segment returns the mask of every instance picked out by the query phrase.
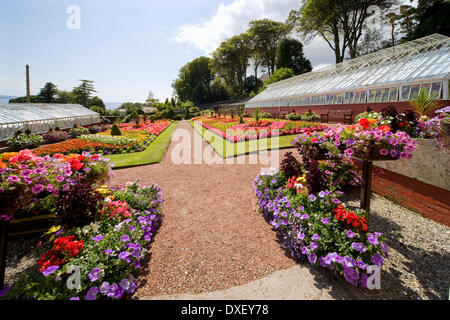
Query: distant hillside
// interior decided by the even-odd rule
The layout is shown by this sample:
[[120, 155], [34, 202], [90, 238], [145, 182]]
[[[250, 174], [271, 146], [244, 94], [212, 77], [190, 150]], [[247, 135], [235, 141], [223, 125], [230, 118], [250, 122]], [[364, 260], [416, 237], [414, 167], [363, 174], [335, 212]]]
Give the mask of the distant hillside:
[[13, 99], [18, 97], [19, 96], [14, 96], [0, 95], [0, 99]]

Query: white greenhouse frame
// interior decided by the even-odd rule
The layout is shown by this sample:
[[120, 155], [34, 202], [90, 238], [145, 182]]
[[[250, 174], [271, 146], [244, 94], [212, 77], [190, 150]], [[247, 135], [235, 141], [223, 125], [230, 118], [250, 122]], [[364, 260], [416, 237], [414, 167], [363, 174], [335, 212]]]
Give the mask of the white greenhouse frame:
[[[267, 89], [255, 96], [246, 103], [246, 108], [315, 105], [388, 102], [395, 101], [405, 101], [411, 99], [410, 92], [412, 86], [426, 87], [431, 89], [437, 94], [437, 98], [447, 100], [449, 96], [448, 92], [450, 71], [450, 38], [439, 34], [429, 36], [336, 64], [330, 67], [307, 73], [268, 85]], [[375, 90], [375, 100], [371, 102], [370, 97], [371, 90]], [[408, 88], [408, 96], [403, 95], [403, 88]], [[384, 100], [384, 93], [388, 90], [388, 100]], [[346, 99], [347, 94], [352, 96], [351, 101]], [[358, 99], [363, 92], [365, 96], [362, 100]], [[435, 91], [439, 83], [439, 90]], [[391, 92], [394, 93], [391, 99]], [[379, 101], [375, 101], [379, 97]]]

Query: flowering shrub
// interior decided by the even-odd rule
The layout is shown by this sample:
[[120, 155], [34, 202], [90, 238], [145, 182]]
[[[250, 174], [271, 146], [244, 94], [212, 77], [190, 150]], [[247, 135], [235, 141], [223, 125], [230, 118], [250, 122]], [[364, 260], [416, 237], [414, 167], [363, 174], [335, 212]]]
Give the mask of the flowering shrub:
[[63, 192], [67, 192], [73, 186], [77, 184], [85, 184], [89, 185], [101, 182], [107, 178], [110, 170], [110, 163], [99, 155], [91, 155], [87, 153], [80, 155], [63, 156], [62, 154], [56, 154], [52, 157], [48, 156], [43, 157], [39, 157], [27, 149], [16, 153], [3, 154], [2, 156], [5, 166], [0, 169], [0, 201], [1, 205], [0, 218], [8, 220], [12, 218], [14, 214], [38, 214], [43, 204], [49, 208], [47, 212], [52, 210], [55, 206], [54, 200], [61, 196]]
[[345, 158], [350, 159], [354, 156], [363, 157], [389, 157], [393, 159], [406, 158], [410, 159], [417, 144], [407, 133], [400, 131], [392, 133], [389, 126], [383, 125], [377, 127], [375, 122], [372, 122], [368, 119], [362, 118], [356, 126], [346, 127], [339, 125], [325, 129], [323, 132], [306, 132], [298, 136], [294, 142], [299, 148], [300, 153], [305, 153], [312, 149], [322, 150], [327, 153], [329, 158]]
[[68, 139], [69, 135], [67, 132], [63, 131], [50, 131], [42, 135], [43, 138], [45, 142], [49, 143], [53, 143]]
[[80, 136], [85, 134], [89, 134], [89, 129], [81, 126], [77, 126], [75, 127], [70, 129], [69, 133], [72, 138], [76, 138]]
[[25, 133], [21, 133], [17, 135], [12, 137], [11, 137], [6, 140], [7, 144], [16, 148], [19, 149], [36, 146], [42, 143], [44, 141], [43, 140], [42, 136], [33, 134], [31, 133], [29, 134]]
[[38, 263], [41, 272], [48, 271], [47, 269], [52, 266], [56, 266], [58, 267], [66, 262], [66, 260], [70, 260], [70, 258], [76, 257], [80, 252], [83, 248], [84, 240], [78, 241], [74, 240], [75, 236], [72, 236], [65, 237], [60, 237], [54, 240], [54, 245], [52, 249], [46, 253], [43, 254], [39, 260]]
[[341, 192], [331, 190], [323, 190], [317, 193], [299, 192], [291, 192], [292, 180], [288, 181], [283, 171], [272, 175], [268, 174], [257, 176], [254, 182], [256, 195], [260, 209], [266, 219], [283, 237], [284, 244], [294, 259], [333, 270], [344, 276], [345, 280], [355, 286], [360, 283], [366, 288], [368, 279], [367, 268], [370, 264], [381, 267], [388, 256], [388, 247], [382, 234], [378, 232], [368, 233], [363, 211], [356, 213], [345, 209], [338, 197]]
[[[118, 216], [101, 215], [97, 221], [85, 226], [66, 230], [61, 232], [60, 237], [55, 240], [53, 248], [39, 259], [41, 274], [36, 276], [24, 275], [16, 282], [4, 298], [9, 299], [40, 299], [50, 300], [59, 299], [74, 300], [119, 299], [133, 293], [138, 288], [134, 273], [141, 267], [141, 262], [148, 254], [149, 246], [161, 222], [162, 216], [160, 205], [162, 201], [160, 190], [156, 185], [141, 188], [138, 184], [134, 183], [126, 186], [119, 186], [106, 190], [102, 186], [103, 193], [108, 194], [104, 201], [109, 201], [113, 197], [120, 196], [133, 198], [134, 202], [146, 207], [143, 211], [130, 206], [129, 216], [126, 220]], [[80, 286], [69, 289], [67, 285], [68, 278], [75, 268], [79, 268], [80, 276]]]

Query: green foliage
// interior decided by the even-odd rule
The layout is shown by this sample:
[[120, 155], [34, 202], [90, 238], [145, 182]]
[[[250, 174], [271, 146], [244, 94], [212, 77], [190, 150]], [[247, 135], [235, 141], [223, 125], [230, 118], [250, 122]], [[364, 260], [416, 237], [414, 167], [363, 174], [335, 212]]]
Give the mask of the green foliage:
[[297, 113], [293, 112], [295, 113], [290, 113], [286, 115], [286, 119], [288, 120], [295, 121], [301, 120], [301, 115]]
[[243, 124], [244, 122], [243, 117], [244, 116], [240, 115], [239, 122], [239, 124]]
[[89, 129], [81, 126], [77, 126], [75, 127], [70, 129], [69, 134], [72, 138], [76, 138], [80, 136], [85, 134], [89, 134]]
[[55, 94], [56, 96], [58, 92], [57, 87], [56, 85], [50, 82], [47, 82], [44, 86], [44, 87], [40, 89], [40, 91], [39, 96], [42, 97], [42, 101], [45, 103], [54, 103], [55, 101]]
[[291, 68], [280, 68], [275, 71], [264, 83], [265, 86], [269, 84], [273, 83], [286, 79], [290, 78], [296, 75], [294, 73]]
[[67, 103], [76, 103], [74, 95], [71, 91], [58, 90], [57, 93], [57, 97], [55, 98], [55, 102], [64, 104]]
[[316, 121], [320, 119], [320, 116], [317, 114], [311, 111], [308, 112], [301, 116], [301, 120], [306, 121]]
[[258, 106], [255, 110], [254, 114], [253, 112], [253, 118], [256, 119], [254, 120], [258, 122], [260, 119], [260, 113], [259, 108]]
[[440, 107], [440, 103], [436, 100], [435, 96], [427, 90], [422, 88], [413, 98], [414, 100], [410, 101], [409, 103], [414, 110], [421, 116], [423, 116], [430, 112], [439, 108]]
[[190, 100], [197, 104], [205, 103], [211, 100], [210, 85], [214, 77], [214, 75], [210, 67], [211, 59], [206, 57], [199, 57], [188, 63], [181, 68], [177, 79], [173, 82], [172, 86], [175, 90], [179, 98], [183, 101]]
[[111, 129], [111, 136], [118, 136], [122, 135], [122, 134], [119, 127], [115, 124], [114, 124]]
[[28, 133], [21, 133], [13, 137], [8, 138], [6, 141], [8, 145], [13, 146], [19, 149], [27, 148], [39, 145], [43, 142], [43, 140], [42, 136], [33, 134], [32, 133], [26, 134]]
[[265, 118], [267, 119], [272, 118], [272, 114], [267, 112], [261, 112], [259, 115], [260, 118]]
[[81, 80], [80, 79], [81, 83], [78, 87], [75, 87], [72, 91], [76, 102], [79, 104], [83, 105], [84, 107], [88, 107], [90, 98], [94, 92], [97, 92], [94, 87], [93, 85], [94, 81], [90, 80]]
[[284, 68], [288, 68], [292, 70], [296, 76], [298, 75], [312, 71], [312, 66], [310, 60], [306, 59], [303, 52], [303, 44], [299, 41], [295, 39], [291, 38], [285, 38], [280, 41], [278, 48], [277, 46], [276, 63], [276, 69]]

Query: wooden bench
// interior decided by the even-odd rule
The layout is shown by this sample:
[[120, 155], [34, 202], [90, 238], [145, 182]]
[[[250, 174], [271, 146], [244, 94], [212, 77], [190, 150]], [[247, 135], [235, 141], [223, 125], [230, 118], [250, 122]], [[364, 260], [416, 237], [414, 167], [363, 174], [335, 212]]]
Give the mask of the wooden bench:
[[325, 114], [321, 114], [321, 122], [328, 122], [332, 121], [337, 122], [341, 122], [351, 124], [353, 119], [353, 110], [327, 110], [329, 111]]

